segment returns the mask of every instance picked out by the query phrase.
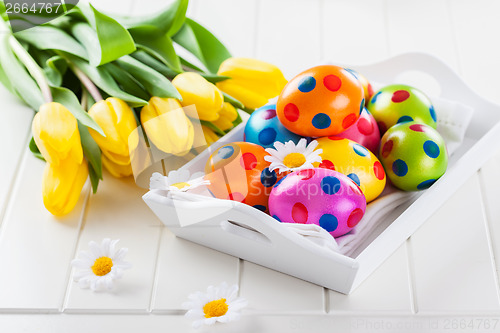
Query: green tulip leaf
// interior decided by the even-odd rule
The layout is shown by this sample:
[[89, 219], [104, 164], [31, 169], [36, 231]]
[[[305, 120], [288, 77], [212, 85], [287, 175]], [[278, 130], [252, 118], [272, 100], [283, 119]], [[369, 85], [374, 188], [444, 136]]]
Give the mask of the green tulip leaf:
[[145, 91], [143, 86], [135, 80], [135, 78], [127, 72], [123, 70], [118, 66], [114, 63], [111, 63], [103, 65], [104, 69], [108, 71], [124, 91], [128, 93], [133, 94], [141, 99], [148, 100], [150, 95]]
[[186, 20], [183, 26], [173, 38], [175, 42], [190, 52], [202, 62], [211, 73], [216, 73], [221, 63], [232, 56], [224, 45], [208, 30], [196, 22], [186, 17]]
[[62, 86], [63, 78], [67, 70], [68, 65], [65, 59], [57, 55], [50, 58], [45, 61], [45, 65], [43, 68], [45, 74], [50, 85], [55, 86]]
[[12, 94], [16, 94], [4, 70], [3, 70], [1, 62], [0, 63], [0, 81]]
[[111, 74], [103, 68], [99, 67], [94, 67], [85, 61], [76, 57], [69, 55], [63, 56], [68, 59], [71, 63], [79, 69], [89, 77], [95, 85], [101, 89], [109, 95], [114, 97], [119, 98], [126, 102], [132, 107], [137, 107], [145, 105], [149, 102], [136, 96], [128, 93], [122, 90], [118, 85]]
[[134, 35], [135, 40], [138, 48], [143, 50], [152, 55], [173, 70], [177, 72], [181, 72], [182, 70], [181, 63], [177, 55], [172, 42], [171, 38], [166, 35], [156, 37], [152, 37], [140, 35], [138, 36]]
[[44, 100], [40, 89], [35, 81], [28, 72], [23, 64], [18, 59], [12, 51], [8, 39], [12, 37], [11, 33], [4, 31], [0, 31], [0, 66], [2, 70], [1, 78], [9, 83], [5, 86], [32, 108], [37, 111], [44, 102]]
[[152, 68], [166, 77], [171, 80], [179, 73], [171, 69], [163, 63], [155, 58], [155, 57], [144, 51], [139, 50], [131, 54], [132, 57], [146, 65]]
[[33, 137], [31, 137], [31, 139], [29, 143], [29, 150], [32, 152], [34, 156], [44, 161], [46, 161], [45, 160], [35, 142]]
[[245, 107], [243, 103], [226, 93], [224, 92], [223, 91], [224, 101], [229, 103], [238, 109], [242, 109], [242, 111]]
[[14, 36], [20, 40], [26, 42], [40, 50], [60, 50], [80, 57], [84, 59], [88, 59], [87, 51], [71, 36], [62, 30], [51, 26], [38, 26], [15, 33]]
[[167, 35], [168, 36], [172, 36], [176, 34], [182, 26], [185, 20], [185, 16], [189, 0], [176, 0], [163, 10], [154, 15], [149, 15], [141, 17], [116, 17], [119, 22], [120, 22], [136, 36], [140, 34], [145, 35], [149, 35], [149, 37], [154, 37]]
[[209, 128], [213, 131], [221, 136], [224, 136], [226, 133], [218, 127], [211, 122], [202, 120], [200, 120], [200, 124], [201, 124]]
[[78, 126], [80, 134], [83, 151], [86, 158], [88, 162], [89, 170], [89, 174], [93, 190], [93, 193], [96, 193], [98, 185], [100, 179], [103, 179], [102, 172], [101, 150], [95, 141], [90, 134], [88, 128], [79, 122]]
[[103, 136], [105, 136], [104, 132], [96, 122], [85, 112], [81, 106], [79, 101], [75, 94], [71, 90], [61, 87], [51, 87], [51, 90], [54, 102], [57, 102], [65, 106], [75, 117], [79, 122], [88, 127], [93, 129]]
[[200, 72], [201, 76], [202, 76], [208, 81], [215, 84], [215, 83], [220, 82], [225, 80], [230, 79], [230, 77], [213, 74], [207, 73], [209, 74], [201, 73]]
[[119, 66], [130, 74], [143, 85], [147, 92], [152, 96], [164, 98], [175, 98], [182, 101], [182, 97], [172, 84], [167, 78], [150, 67], [130, 56], [125, 56], [115, 61]]
[[92, 66], [97, 66], [111, 62], [123, 56], [131, 53], [136, 50], [135, 43], [132, 37], [128, 31], [114, 19], [98, 11], [90, 4], [91, 11], [82, 5], [80, 12], [76, 11], [73, 15], [80, 18], [83, 13], [91, 27], [83, 22], [76, 23], [71, 25], [71, 32], [85, 48], [89, 55], [89, 61]]

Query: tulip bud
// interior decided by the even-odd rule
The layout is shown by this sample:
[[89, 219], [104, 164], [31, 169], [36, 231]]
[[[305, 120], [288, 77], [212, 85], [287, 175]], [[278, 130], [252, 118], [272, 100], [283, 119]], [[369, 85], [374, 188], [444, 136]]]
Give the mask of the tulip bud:
[[133, 171], [131, 165], [132, 164], [124, 165], [117, 164], [108, 159], [104, 154], [101, 159], [103, 166], [107, 169], [110, 174], [117, 178], [127, 177], [133, 175]]
[[218, 112], [222, 109], [224, 97], [218, 88], [200, 75], [193, 72], [186, 72], [177, 75], [171, 82], [182, 96], [182, 106], [195, 105], [197, 113], [192, 110], [186, 110], [187, 115], [190, 117], [208, 121], [213, 121], [219, 118]]
[[268, 100], [279, 95], [287, 82], [280, 69], [277, 67], [268, 63], [254, 59], [244, 58], [229, 58], [220, 65], [217, 75], [226, 76], [231, 78], [217, 83], [218, 88], [240, 101], [247, 107], [253, 109], [258, 108], [266, 104]]
[[78, 201], [82, 189], [88, 177], [88, 166], [85, 159], [81, 163], [77, 163], [71, 158], [59, 161], [57, 165], [50, 163], [46, 163], [42, 181], [42, 191], [43, 201], [46, 208], [51, 214], [58, 216], [65, 215], [72, 211]]
[[166, 98], [152, 97], [149, 102], [141, 111], [140, 119], [148, 138], [153, 142], [156, 147], [164, 152], [181, 156], [189, 152], [192, 146], [194, 137], [194, 131], [192, 123], [186, 115], [181, 105], [176, 99], [170, 98]]
[[224, 131], [232, 128], [233, 126], [233, 121], [237, 120], [238, 115], [237, 111], [234, 107], [234, 106], [229, 103], [225, 102], [223, 107], [219, 113], [219, 119], [216, 120], [212, 122], [212, 123], [220, 129]]
[[101, 128], [105, 134], [105, 136], [100, 135], [99, 133], [89, 128], [89, 132], [101, 149], [103, 154], [111, 161], [120, 165], [130, 165], [129, 146], [128, 142], [130, 134], [138, 127], [132, 110], [125, 102], [117, 98], [111, 97], [107, 99], [99, 101], [92, 106], [88, 113]]
[[32, 127], [33, 137], [37, 146], [45, 160], [50, 163], [56, 165], [62, 160], [70, 158], [76, 163], [80, 164], [83, 159], [83, 154], [77, 120], [69, 110], [59, 103], [52, 102], [44, 104], [40, 107], [39, 111], [35, 116], [32, 123]]

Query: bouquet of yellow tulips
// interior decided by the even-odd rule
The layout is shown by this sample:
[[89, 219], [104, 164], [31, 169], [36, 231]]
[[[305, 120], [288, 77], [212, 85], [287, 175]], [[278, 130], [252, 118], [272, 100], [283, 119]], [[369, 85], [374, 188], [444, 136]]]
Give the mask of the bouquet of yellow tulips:
[[[148, 145], [166, 154], [188, 156], [190, 151], [208, 146], [241, 122], [237, 109], [251, 112], [279, 94], [287, 81], [277, 67], [255, 59], [233, 58], [227, 49], [209, 30], [186, 16], [188, 0], [177, 0], [162, 11], [151, 17], [116, 17], [100, 12], [90, 5], [75, 5], [64, 4], [55, 12], [43, 6], [27, 13], [9, 11], [0, 0], [0, 82], [11, 92], [36, 111], [32, 125], [33, 137], [28, 147], [37, 156], [47, 162], [42, 181], [43, 200], [46, 208], [54, 215], [65, 215], [73, 209], [88, 177], [95, 193], [103, 176], [103, 166], [114, 177], [126, 177], [134, 174], [131, 154], [141, 132], [147, 136]], [[193, 55], [199, 64], [195, 65], [177, 54], [173, 44], [179, 45]]]

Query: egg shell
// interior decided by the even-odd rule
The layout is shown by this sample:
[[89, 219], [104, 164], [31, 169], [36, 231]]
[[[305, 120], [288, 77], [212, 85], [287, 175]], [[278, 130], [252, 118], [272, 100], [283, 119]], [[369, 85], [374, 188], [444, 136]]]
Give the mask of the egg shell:
[[360, 116], [356, 122], [351, 126], [343, 132], [337, 135], [339, 137], [346, 138], [356, 142], [360, 144], [369, 149], [373, 153], [377, 155], [381, 137], [379, 129], [375, 119], [367, 110], [368, 109], [364, 108]]
[[397, 84], [385, 86], [375, 93], [371, 99], [367, 107], [369, 111], [377, 121], [382, 136], [387, 129], [398, 123], [413, 121], [428, 125], [435, 129], [437, 128], [437, 118], [435, 110], [429, 98], [423, 92], [416, 88], [407, 85]]
[[372, 86], [366, 77], [354, 70], [349, 68], [345, 69], [350, 72], [358, 79], [361, 84], [363, 88], [365, 101], [365, 107], [369, 102], [371, 98], [374, 94], [374, 91]]
[[368, 203], [378, 197], [384, 189], [386, 182], [386, 176], [382, 165], [376, 156], [363, 146], [355, 142], [348, 139], [336, 137], [325, 137], [317, 139], [318, 145], [317, 149], [322, 149], [323, 151], [320, 155], [322, 159], [321, 163], [314, 163], [314, 167], [321, 167], [337, 171], [345, 175], [354, 181], [360, 188], [364, 194]]
[[270, 214], [276, 219], [282, 222], [309, 224], [315, 224], [320, 226], [330, 233], [333, 237], [338, 237], [347, 233], [357, 225], [364, 215], [366, 208], [366, 200], [358, 186], [346, 176], [336, 171], [320, 168], [313, 168], [290, 173], [274, 186], [269, 199], [269, 206]]
[[272, 105], [267, 105], [256, 110], [252, 113], [245, 126], [244, 133], [244, 141], [254, 143], [266, 148], [273, 148], [273, 145], [276, 141], [284, 143], [290, 141], [290, 140], [297, 144], [302, 137], [290, 131], [283, 126], [279, 120], [276, 113], [276, 104], [270, 104]]
[[364, 97], [363, 88], [354, 75], [342, 67], [331, 65], [323, 65], [308, 69], [290, 80], [281, 93], [277, 102], [277, 114], [280, 121], [288, 130], [305, 137], [318, 137], [336, 135], [355, 123], [364, 105]]
[[395, 125], [388, 130], [382, 138], [379, 155], [388, 177], [395, 186], [403, 190], [410, 191], [421, 190], [429, 188], [432, 184], [444, 174], [447, 168], [448, 160], [447, 152], [444, 140], [438, 132], [430, 126], [413, 122], [408, 122]]
[[282, 176], [277, 175], [275, 171], [270, 171], [269, 168], [270, 163], [264, 160], [264, 156], [268, 155], [264, 148], [256, 144], [245, 142], [229, 143], [215, 150], [210, 156], [205, 167], [205, 179], [211, 182], [207, 187], [214, 197], [221, 199], [233, 200], [247, 204], [264, 212], [268, 212], [268, 197], [271, 192], [272, 187]]

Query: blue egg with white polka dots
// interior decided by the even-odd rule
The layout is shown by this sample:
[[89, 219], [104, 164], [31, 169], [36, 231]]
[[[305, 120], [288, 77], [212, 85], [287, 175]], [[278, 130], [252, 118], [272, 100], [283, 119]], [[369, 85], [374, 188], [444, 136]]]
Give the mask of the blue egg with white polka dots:
[[[273, 148], [274, 142], [278, 141], [284, 143], [288, 142], [290, 140], [297, 144], [302, 137], [290, 131], [283, 126], [276, 115], [276, 104], [270, 104], [262, 107], [254, 111], [248, 120], [244, 132], [245, 136], [243, 141], [254, 143], [266, 148]], [[310, 89], [311, 82], [305, 82], [303, 89]]]
[[438, 131], [428, 125], [422, 124], [415, 122], [403, 122], [393, 126], [386, 132], [382, 138], [379, 153], [379, 158], [383, 166], [388, 177], [395, 186], [403, 190], [410, 191], [423, 190], [428, 188], [444, 174], [447, 168], [448, 162], [448, 157], [445, 143]]

